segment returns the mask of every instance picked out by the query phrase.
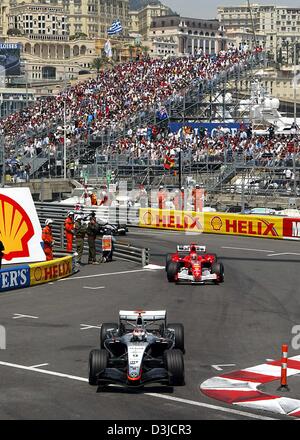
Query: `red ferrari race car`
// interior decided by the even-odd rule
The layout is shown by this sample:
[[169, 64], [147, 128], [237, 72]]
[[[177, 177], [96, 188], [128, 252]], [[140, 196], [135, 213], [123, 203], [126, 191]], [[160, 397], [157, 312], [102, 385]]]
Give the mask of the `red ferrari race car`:
[[177, 252], [174, 254], [167, 254], [166, 267], [167, 277], [169, 282], [193, 284], [204, 284], [210, 282], [217, 284], [224, 282], [224, 267], [222, 263], [217, 261], [217, 257], [216, 254], [212, 254], [206, 253], [206, 247], [194, 244], [177, 246]]

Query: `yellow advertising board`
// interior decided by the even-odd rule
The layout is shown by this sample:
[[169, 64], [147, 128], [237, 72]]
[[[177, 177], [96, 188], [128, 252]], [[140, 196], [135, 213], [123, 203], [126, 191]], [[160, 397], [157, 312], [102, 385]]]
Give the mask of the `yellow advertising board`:
[[29, 264], [30, 270], [30, 285], [34, 285], [41, 284], [57, 280], [68, 276], [72, 274], [72, 256], [69, 256], [50, 261], [42, 263]]
[[241, 235], [246, 236], [279, 239], [283, 238], [283, 220], [281, 217], [269, 216], [246, 215], [221, 213], [205, 213], [205, 225], [204, 232], [218, 234]]
[[182, 231], [197, 232], [201, 233], [204, 229], [204, 214], [190, 211], [163, 210], [157, 209], [141, 208], [139, 214], [139, 226], [149, 228], [165, 229]]
[[283, 239], [283, 220], [281, 217], [248, 215], [220, 213], [198, 213], [190, 211], [179, 211], [142, 208], [139, 214], [139, 227], [162, 229], [204, 233], [225, 234], [279, 239]]

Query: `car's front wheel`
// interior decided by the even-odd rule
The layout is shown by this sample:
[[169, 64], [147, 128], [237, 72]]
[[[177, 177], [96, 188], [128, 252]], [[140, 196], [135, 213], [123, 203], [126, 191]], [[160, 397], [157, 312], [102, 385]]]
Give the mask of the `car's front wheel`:
[[170, 261], [167, 267], [167, 278], [169, 282], [175, 282], [177, 278], [179, 269], [179, 264], [176, 262], [174, 262]]
[[167, 254], [166, 257], [166, 261], [165, 268], [166, 272], [168, 270], [168, 266], [169, 264], [172, 260], [172, 254]]
[[172, 329], [174, 330], [175, 342], [175, 347], [173, 348], [181, 350], [184, 354], [185, 350], [184, 343], [184, 326], [181, 324], [168, 324], [168, 328]]
[[108, 330], [117, 331], [118, 329], [118, 324], [116, 323], [104, 323], [101, 325], [100, 336], [100, 348], [102, 349], [106, 348], [104, 346], [104, 342], [107, 338], [107, 334]]
[[216, 274], [217, 276], [216, 284], [217, 283], [223, 283], [224, 281], [224, 267], [222, 263], [214, 263], [212, 266], [212, 274]]
[[98, 383], [98, 376], [100, 372], [106, 368], [107, 368], [108, 362], [108, 353], [104, 350], [100, 350], [96, 349], [91, 351], [89, 357], [89, 384], [92, 385], [97, 385]]
[[183, 353], [179, 350], [175, 349], [173, 350], [166, 350], [164, 353], [164, 361], [165, 367], [168, 372], [169, 376], [169, 386], [181, 386], [185, 384], [184, 362]]

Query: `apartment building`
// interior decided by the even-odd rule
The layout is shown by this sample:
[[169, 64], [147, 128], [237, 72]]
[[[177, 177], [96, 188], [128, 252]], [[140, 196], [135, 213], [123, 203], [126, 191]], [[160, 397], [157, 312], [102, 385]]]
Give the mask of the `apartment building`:
[[208, 20], [182, 17], [178, 15], [168, 15], [170, 16], [157, 17], [153, 18], [150, 33], [150, 39], [152, 43], [151, 54], [158, 57], [192, 55], [200, 53], [211, 54], [216, 53], [226, 47], [226, 36], [220, 27], [218, 20]]
[[239, 6], [220, 6], [218, 9], [218, 18], [221, 23], [229, 34], [235, 31], [245, 32], [249, 34], [248, 43], [253, 45], [256, 38], [256, 43], [261, 44], [261, 35], [265, 34], [265, 45], [266, 49], [273, 53], [275, 60], [279, 60], [280, 56], [287, 64], [293, 61], [291, 49], [296, 42], [300, 42], [300, 7], [288, 7], [272, 5], [264, 5], [252, 4], [250, 10], [247, 3]]
[[149, 40], [152, 22], [154, 18], [168, 15], [170, 12], [170, 8], [162, 4], [150, 4], [137, 11], [129, 11], [129, 15], [130, 31], [134, 33], [140, 34], [144, 40]]
[[[23, 6], [25, 4], [51, 8], [56, 7], [63, 8], [63, 12], [68, 20], [67, 26], [65, 30], [71, 36], [78, 34], [84, 34], [89, 38], [105, 38], [107, 35], [107, 30], [115, 19], [120, 19], [123, 27], [123, 35], [128, 35], [129, 21], [129, 0], [45, 0], [41, 1], [37, 0], [30, 1], [18, 0], [1, 0], [1, 5], [7, 3], [4, 10], [4, 6], [0, 6], [1, 16], [8, 14], [10, 9], [19, 5]], [[1, 35], [5, 35], [7, 28], [3, 27], [4, 33]], [[1, 30], [1, 18], [0, 20], [0, 32]]]

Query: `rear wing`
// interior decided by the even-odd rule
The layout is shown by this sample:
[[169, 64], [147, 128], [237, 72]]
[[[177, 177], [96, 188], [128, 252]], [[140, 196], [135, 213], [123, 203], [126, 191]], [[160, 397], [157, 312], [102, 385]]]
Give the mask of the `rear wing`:
[[136, 321], [139, 316], [143, 317], [143, 321], [150, 321], [165, 320], [166, 318], [166, 311], [143, 311], [138, 310], [136, 311], [120, 311], [119, 314], [119, 319], [122, 320], [132, 321]]
[[195, 248], [195, 251], [198, 252], [206, 252], [206, 246], [192, 245], [178, 245], [177, 247], [177, 251], [180, 252], [191, 252], [191, 248]]

